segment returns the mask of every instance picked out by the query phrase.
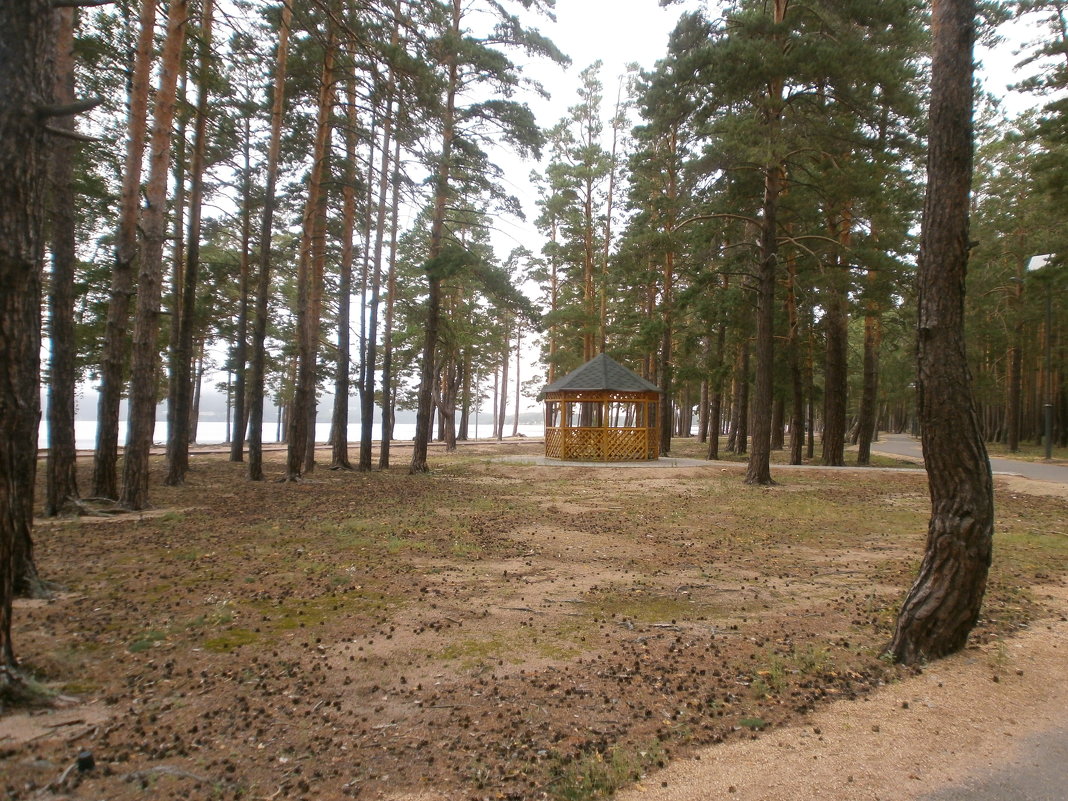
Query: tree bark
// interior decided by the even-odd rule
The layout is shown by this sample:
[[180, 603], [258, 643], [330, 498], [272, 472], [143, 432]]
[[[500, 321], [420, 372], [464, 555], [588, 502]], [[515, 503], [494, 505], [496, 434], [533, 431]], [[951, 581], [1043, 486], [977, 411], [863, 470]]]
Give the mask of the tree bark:
[[[770, 470], [770, 446], [773, 393], [774, 349], [774, 313], [776, 278], [778, 261], [778, 206], [785, 179], [783, 166], [778, 159], [766, 164], [764, 171], [764, 192], [760, 225], [760, 260], [757, 266], [756, 281], [757, 297], [755, 351], [756, 360], [752, 417], [752, 444], [744, 482], [749, 485], [773, 485]], [[767, 106], [764, 112], [767, 143], [772, 148], [777, 147], [780, 136], [784, 86], [781, 77], [768, 82]], [[786, 16], [788, 0], [774, 0], [772, 11], [774, 24], [781, 24]]]
[[[824, 318], [826, 345], [824, 379], [824, 407], [821, 463], [826, 466], [844, 466], [844, 452], [846, 436], [846, 399], [848, 383], [848, 320], [845, 308], [845, 296], [839, 287], [831, 288]], [[836, 264], [831, 269], [836, 271], [843, 268]], [[839, 276], [832, 277], [832, 283], [836, 282]]]
[[393, 429], [393, 404], [394, 380], [392, 368], [393, 362], [393, 346], [392, 342], [395, 298], [396, 292], [396, 271], [400, 194], [400, 137], [396, 137], [393, 162], [394, 168], [392, 184], [389, 265], [387, 280], [387, 293], [383, 340], [382, 391], [382, 430], [379, 460], [379, 469], [384, 470], [390, 467], [390, 445]]
[[918, 577], [902, 605], [889, 654], [905, 664], [941, 657], [962, 648], [978, 619], [991, 559], [993, 527], [993, 491], [990, 467], [971, 392], [964, 336], [964, 300], [968, 250], [968, 209], [972, 167], [973, 48], [976, 10], [974, 0], [933, 0], [932, 11], [933, 46], [928, 159], [928, 182], [922, 222], [918, 282], [918, 405], [932, 508], [925, 553]]
[[249, 386], [249, 479], [255, 481], [263, 480], [262, 433], [266, 359], [265, 350], [266, 329], [268, 324], [273, 223], [276, 201], [276, 189], [280, 156], [282, 120], [292, 6], [288, 2], [282, 4], [273, 88], [270, 140], [267, 159], [263, 210], [260, 229], [260, 243], [257, 284], [256, 313], [253, 334]]
[[16, 664], [11, 636], [12, 604], [20, 564], [32, 563], [32, 533], [37, 434], [40, 411], [39, 389], [40, 313], [41, 295], [40, 274], [50, 143], [36, 108], [50, 104], [54, 90], [52, 53], [55, 41], [54, 9], [46, 0], [6, 0], [0, 6], [0, 144], [0, 262], [0, 510], [0, 687], [12, 680]]
[[[73, 182], [74, 140], [57, 137], [52, 149], [50, 211], [52, 251], [51, 287], [49, 299], [50, 355], [48, 401], [48, 426], [49, 444], [46, 465], [46, 488], [45, 513], [49, 516], [77, 513], [79, 494], [76, 476], [75, 409], [74, 281], [76, 269], [75, 196]], [[74, 9], [62, 8], [56, 11], [58, 22], [55, 65], [56, 77], [55, 103], [66, 104], [75, 101], [73, 38]], [[74, 117], [68, 117], [53, 121], [53, 127], [75, 131]]]
[[516, 349], [515, 372], [516, 389], [515, 392], [515, 410], [512, 431], [512, 436], [516, 437], [518, 433], [520, 413], [521, 397], [521, 375], [520, 371], [521, 365], [522, 341], [522, 321], [517, 321], [517, 338]]
[[355, 79], [349, 79], [345, 88], [347, 124], [344, 129], [345, 153], [345, 179], [342, 185], [342, 223], [338, 294], [339, 298], [337, 321], [338, 337], [335, 365], [334, 401], [330, 439], [332, 457], [330, 469], [352, 470], [348, 452], [348, 414], [351, 384], [351, 301], [354, 255], [354, 233], [356, 221], [357, 139], [358, 111], [356, 100]]
[[150, 173], [145, 192], [146, 207], [142, 217], [144, 248], [139, 272], [136, 321], [134, 331], [128, 425], [120, 503], [129, 509], [142, 510], [148, 505], [149, 457], [154, 431], [159, 363], [157, 346], [166, 224], [167, 189], [171, 146], [171, 129], [175, 112], [176, 92], [187, 19], [187, 0], [171, 0], [160, 68], [160, 85], [157, 89], [150, 149]]
[[323, 289], [321, 233], [325, 233], [322, 218], [323, 177], [327, 159], [334, 91], [333, 79], [336, 38], [333, 24], [330, 28], [325, 48], [318, 103], [317, 123], [304, 217], [303, 233], [298, 265], [298, 296], [295, 310], [298, 366], [287, 436], [288, 444], [286, 481], [296, 481], [313, 466], [313, 459], [308, 459], [309, 443], [314, 447], [314, 421], [321, 301]]
[[[440, 279], [435, 262], [442, 252], [446, 206], [449, 190], [452, 154], [455, 132], [455, 105], [459, 82], [458, 52], [453, 47], [447, 55], [448, 79], [446, 89], [446, 101], [442, 122], [442, 146], [440, 160], [435, 182], [435, 199], [428, 253], [428, 289], [426, 325], [423, 346], [416, 427], [412, 461], [409, 470], [410, 474], [429, 472], [427, 453], [431, 430], [433, 406], [433, 384], [435, 376], [435, 353], [437, 343], [441, 300]], [[459, 36], [462, 7], [462, 0], [453, 0], [451, 30], [453, 36]]]
[[157, 3], [143, 1], [140, 5], [139, 34], [129, 92], [128, 135], [121, 193], [118, 229], [103, 347], [97, 417], [97, 433], [92, 484], [92, 495], [103, 498], [118, 498], [117, 466], [119, 413], [123, 389], [127, 347], [127, 326], [139, 253], [137, 230], [139, 220], [142, 165], [147, 129], [150, 75], [153, 64], [153, 43]]
[[240, 280], [237, 328], [233, 353], [233, 367], [235, 374], [233, 390], [233, 432], [231, 436], [230, 462], [243, 462], [248, 415], [247, 390], [248, 346], [248, 325], [251, 283], [250, 266], [250, 252], [252, 207], [251, 178], [251, 133], [249, 116], [245, 115], [242, 122], [243, 130], [242, 146], [243, 164], [241, 184], [242, 190]]
[[857, 465], [870, 465], [871, 444], [875, 436], [878, 411], [878, 395], [879, 353], [882, 333], [881, 322], [877, 308], [869, 307], [865, 320], [864, 343], [863, 383], [858, 428], [858, 450]]
[[190, 425], [192, 416], [193, 385], [192, 376], [196, 296], [199, 273], [201, 225], [204, 184], [205, 158], [213, 13], [213, 0], [201, 0], [201, 18], [199, 22], [197, 101], [192, 158], [190, 168], [189, 218], [186, 238], [185, 267], [182, 272], [181, 301], [173, 311], [172, 321], [177, 327], [175, 347], [172, 352], [170, 386], [168, 410], [167, 469], [165, 484], [175, 486], [184, 483], [189, 464]]
[[382, 268], [389, 191], [390, 165], [394, 117], [392, 77], [391, 73], [382, 128], [382, 142], [380, 159], [375, 241], [371, 268], [367, 334], [364, 345], [363, 362], [365, 366], [361, 413], [361, 438], [359, 468], [363, 472], [372, 470], [372, 449], [375, 390], [375, 369], [377, 358], [377, 344]]

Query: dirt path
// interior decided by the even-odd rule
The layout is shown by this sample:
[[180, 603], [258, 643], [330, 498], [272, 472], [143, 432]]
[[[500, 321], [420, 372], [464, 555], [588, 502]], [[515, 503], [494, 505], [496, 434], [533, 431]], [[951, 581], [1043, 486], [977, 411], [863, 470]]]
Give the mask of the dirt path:
[[[1044, 736], [1052, 737], [1068, 728], [1068, 677], [1064, 670], [1068, 653], [1068, 586], [1046, 587], [1038, 594], [1061, 611], [1061, 618], [1038, 623], [1028, 631], [994, 648], [972, 648], [929, 667], [921, 674], [854, 701], [839, 701], [809, 716], [805, 726], [793, 726], [749, 740], [703, 749], [691, 758], [676, 762], [617, 796], [618, 801], [700, 801], [723, 798], [735, 801], [788, 801], [820, 798], [864, 801], [915, 801], [926, 798], [975, 797], [966, 787], [1004, 769], [1012, 771], [1035, 762], [1034, 744]], [[1038, 795], [1012, 794], [1013, 801], [1062, 798], [1068, 782], [1068, 765], [1047, 760], [1037, 767], [1045, 773]]]

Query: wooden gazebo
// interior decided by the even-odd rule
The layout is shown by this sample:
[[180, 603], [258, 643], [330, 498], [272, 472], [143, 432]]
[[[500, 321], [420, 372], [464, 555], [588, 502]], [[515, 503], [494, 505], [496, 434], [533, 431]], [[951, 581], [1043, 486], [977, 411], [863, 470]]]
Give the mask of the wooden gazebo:
[[545, 415], [545, 453], [547, 457], [573, 461], [640, 461], [657, 459], [659, 454], [659, 419], [661, 394], [656, 386], [602, 353], [566, 376], [545, 386], [542, 391]]

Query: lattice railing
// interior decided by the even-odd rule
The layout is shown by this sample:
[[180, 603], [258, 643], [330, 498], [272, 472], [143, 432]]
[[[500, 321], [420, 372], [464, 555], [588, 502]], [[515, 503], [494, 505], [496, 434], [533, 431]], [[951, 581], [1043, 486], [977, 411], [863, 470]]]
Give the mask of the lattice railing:
[[656, 430], [644, 428], [605, 428], [583, 427], [579, 428], [546, 428], [545, 433], [546, 457], [573, 461], [636, 461], [657, 458]]

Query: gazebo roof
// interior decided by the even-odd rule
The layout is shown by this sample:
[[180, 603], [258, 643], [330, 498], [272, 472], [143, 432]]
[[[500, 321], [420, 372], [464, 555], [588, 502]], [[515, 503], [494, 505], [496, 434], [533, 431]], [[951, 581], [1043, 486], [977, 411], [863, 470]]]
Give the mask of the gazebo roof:
[[541, 393], [568, 391], [656, 392], [660, 391], [658, 387], [617, 362], [606, 354], [602, 353], [572, 372], [544, 387]]

